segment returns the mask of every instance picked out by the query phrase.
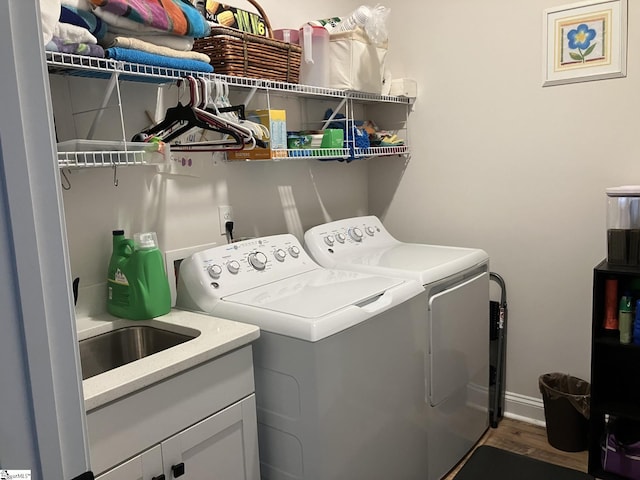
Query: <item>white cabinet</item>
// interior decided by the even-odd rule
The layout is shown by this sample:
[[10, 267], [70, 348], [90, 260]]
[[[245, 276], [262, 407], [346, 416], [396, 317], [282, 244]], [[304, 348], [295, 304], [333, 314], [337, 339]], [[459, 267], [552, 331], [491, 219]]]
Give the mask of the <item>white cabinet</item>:
[[108, 471], [103, 474], [96, 477], [96, 480], [161, 480], [162, 464], [161, 446], [159, 445]]
[[178, 474], [173, 471], [183, 465], [184, 479], [198, 480], [208, 478], [216, 478], [230, 480], [257, 480], [258, 476], [250, 452], [257, 451], [256, 422], [256, 409], [255, 396], [251, 396], [162, 442], [163, 469], [168, 478], [178, 478]]
[[179, 478], [196, 480], [208, 478], [218, 478], [228, 480], [254, 480], [258, 478], [254, 459], [251, 452], [257, 451], [255, 397], [252, 395], [171, 437], [141, 454], [98, 476], [96, 480], [164, 480]]
[[229, 480], [259, 480], [256, 408], [255, 403], [251, 346], [246, 346], [87, 413], [87, 422], [92, 470], [99, 480], [155, 480], [179, 478], [195, 480], [214, 478]]

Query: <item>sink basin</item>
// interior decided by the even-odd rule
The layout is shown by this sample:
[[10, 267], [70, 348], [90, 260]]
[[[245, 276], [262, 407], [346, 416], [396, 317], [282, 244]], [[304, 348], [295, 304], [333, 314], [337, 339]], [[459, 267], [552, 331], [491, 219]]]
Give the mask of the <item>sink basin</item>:
[[183, 343], [197, 336], [178, 333], [150, 326], [131, 326], [118, 329], [79, 341], [82, 375], [83, 380], [172, 347]]

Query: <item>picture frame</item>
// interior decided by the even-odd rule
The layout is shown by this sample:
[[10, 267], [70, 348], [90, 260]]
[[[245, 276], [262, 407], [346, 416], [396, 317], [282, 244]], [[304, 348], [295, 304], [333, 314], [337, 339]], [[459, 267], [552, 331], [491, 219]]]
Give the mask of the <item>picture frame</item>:
[[546, 9], [543, 15], [543, 37], [544, 41], [543, 60], [543, 86], [547, 86], [614, 78], [626, 76], [627, 38], [627, 0], [589, 0], [578, 3]]

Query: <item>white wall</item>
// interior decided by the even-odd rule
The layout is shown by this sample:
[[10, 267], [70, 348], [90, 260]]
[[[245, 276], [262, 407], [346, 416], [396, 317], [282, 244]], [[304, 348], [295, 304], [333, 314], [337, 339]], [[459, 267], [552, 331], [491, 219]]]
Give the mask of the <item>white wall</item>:
[[628, 74], [625, 78], [542, 88], [542, 10], [571, 2], [543, 0], [525, 2], [456, 0], [394, 3], [392, 11], [392, 72], [402, 72], [418, 81], [420, 94], [411, 118], [412, 157], [405, 171], [395, 167], [392, 175], [383, 161], [370, 162], [370, 212], [383, 216], [386, 226], [401, 239], [483, 248], [491, 255], [491, 269], [505, 277], [508, 293], [509, 321], [507, 367], [507, 391], [539, 398], [537, 379], [541, 373], [559, 371], [590, 379], [592, 268], [606, 256], [605, 221], [605, 187], [640, 183], [637, 111], [640, 101], [637, 82], [640, 11], [634, 0], [629, 2]]
[[[635, 111], [640, 100], [640, 92], [633, 80], [639, 62], [634, 56], [640, 12], [629, 5], [629, 61], [627, 78], [542, 88], [542, 11], [568, 2], [547, 0], [514, 3], [506, 0], [429, 2], [399, 0], [391, 6], [389, 68], [396, 78], [404, 75], [418, 80], [419, 96], [411, 115], [410, 136], [413, 154], [409, 162], [388, 158], [348, 164], [329, 164], [312, 161], [253, 164], [226, 164], [204, 159], [194, 169], [195, 176], [158, 175], [149, 168], [118, 169], [120, 187], [113, 187], [111, 169], [72, 172], [72, 188], [64, 196], [73, 272], [85, 287], [102, 282], [110, 249], [110, 229], [123, 226], [130, 233], [147, 228], [157, 230], [165, 250], [223, 239], [217, 228], [217, 204], [233, 205], [238, 235], [265, 235], [294, 230], [328, 220], [369, 213], [380, 215], [391, 232], [402, 240], [479, 247], [490, 253], [492, 270], [502, 274], [508, 285], [509, 327], [507, 391], [538, 398], [537, 377], [544, 372], [561, 371], [589, 379], [592, 268], [605, 256], [605, 187], [638, 182]], [[348, 13], [361, 2], [298, 3], [262, 0], [274, 28], [297, 27], [306, 20]], [[128, 95], [143, 96], [135, 89]]]

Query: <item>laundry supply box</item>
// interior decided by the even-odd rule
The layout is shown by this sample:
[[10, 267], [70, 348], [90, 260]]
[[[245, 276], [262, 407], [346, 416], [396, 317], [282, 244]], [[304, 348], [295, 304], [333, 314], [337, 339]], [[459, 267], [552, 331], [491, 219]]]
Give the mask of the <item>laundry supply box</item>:
[[269, 139], [265, 140], [268, 144], [267, 148], [257, 147], [253, 148], [227, 152], [227, 160], [265, 160], [273, 158], [287, 157], [287, 141], [286, 114], [285, 110], [264, 109], [251, 111], [247, 112], [247, 119], [263, 125], [269, 130]]
[[207, 0], [205, 4], [204, 13], [206, 20], [213, 23], [213, 25], [220, 25], [262, 36], [268, 36], [269, 33], [264, 19], [261, 15], [236, 7], [210, 0]]
[[371, 42], [362, 28], [358, 27], [354, 30], [330, 34], [330, 88], [356, 90], [370, 93], [381, 94], [382, 88], [385, 62], [388, 46], [388, 41], [376, 46]]

